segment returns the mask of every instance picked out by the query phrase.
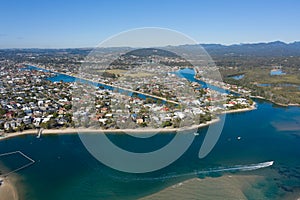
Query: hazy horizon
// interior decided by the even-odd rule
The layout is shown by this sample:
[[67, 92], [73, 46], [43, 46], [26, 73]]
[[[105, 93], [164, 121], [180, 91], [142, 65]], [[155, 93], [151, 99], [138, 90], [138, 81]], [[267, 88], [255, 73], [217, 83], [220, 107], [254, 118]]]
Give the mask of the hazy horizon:
[[281, 1], [273, 1], [269, 0], [263, 1], [256, 0], [249, 2], [243, 2], [235, 0], [207, 1], [193, 1], [185, 2], [177, 0], [173, 1], [168, 0], [161, 2], [156, 0], [143, 2], [135, 0], [126, 2], [117, 0], [107, 1], [101, 1], [91, 0], [86, 2], [81, 0], [73, 1], [68, 0], [62, 1], [13, 0], [1, 2], [0, 21], [1, 25], [0, 36], [0, 48], [75, 48], [94, 47], [104, 40], [123, 31], [146, 27], [160, 27], [177, 31], [189, 36], [201, 44], [206, 43], [214, 43], [228, 45], [232, 44], [265, 42], [278, 40], [286, 42], [291, 42], [299, 40], [300, 28], [299, 13], [300, 2], [295, 0]]
[[[81, 47], [56, 47], [58, 48], [52, 47], [54, 48], [48, 47], [50, 48], [44, 47], [28, 47], [22, 48], [22, 47], [4, 48], [0, 47], [1, 50], [10, 49], [86, 49], [101, 48], [127, 48], [125, 47], [132, 48], [142, 48], [144, 47], [134, 46], [116, 46], [102, 47], [94, 46], [96, 47], [88, 46], [85, 46]], [[291, 44], [300, 42], [300, 38], [299, 40], [291, 41], [292, 42], [287, 42], [279, 40], [269, 41], [262, 41], [246, 43], [234, 43], [230, 44], [214, 43], [197, 43], [200, 45], [214, 45], [231, 46], [235, 45], [260, 44], [266, 44], [270, 43], [281, 42], [287, 44]], [[172, 45], [170, 46], [175, 46], [192, 45], [196, 45], [194, 44], [180, 44], [178, 45]], [[160, 47], [166, 47], [167, 45], [165, 46], [157, 46], [157, 48]]]

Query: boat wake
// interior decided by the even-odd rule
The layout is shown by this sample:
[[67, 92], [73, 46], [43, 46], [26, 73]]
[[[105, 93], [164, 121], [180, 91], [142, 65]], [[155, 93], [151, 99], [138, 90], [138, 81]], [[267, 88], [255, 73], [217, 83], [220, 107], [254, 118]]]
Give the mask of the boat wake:
[[232, 167], [225, 167], [211, 168], [207, 170], [199, 170], [188, 173], [178, 174], [171, 174], [163, 176], [157, 177], [140, 177], [126, 178], [129, 180], [135, 180], [148, 181], [163, 180], [181, 177], [185, 177], [201, 175], [206, 175], [214, 173], [227, 172], [232, 172], [247, 171], [251, 171], [264, 168], [269, 167], [273, 165], [274, 161], [267, 161], [269, 162], [264, 162], [256, 164], [242, 165], [236, 165]]

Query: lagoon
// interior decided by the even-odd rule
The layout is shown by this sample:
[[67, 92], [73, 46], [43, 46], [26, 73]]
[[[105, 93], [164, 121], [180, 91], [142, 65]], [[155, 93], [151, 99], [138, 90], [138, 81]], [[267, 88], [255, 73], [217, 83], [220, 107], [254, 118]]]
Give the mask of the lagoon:
[[239, 80], [243, 79], [245, 75], [244, 74], [240, 74], [240, 75], [229, 76], [227, 77], [231, 78], [235, 80]]
[[278, 76], [287, 74], [285, 73], [280, 69], [273, 69], [270, 71], [270, 75], [272, 76], [276, 76], [277, 75]]

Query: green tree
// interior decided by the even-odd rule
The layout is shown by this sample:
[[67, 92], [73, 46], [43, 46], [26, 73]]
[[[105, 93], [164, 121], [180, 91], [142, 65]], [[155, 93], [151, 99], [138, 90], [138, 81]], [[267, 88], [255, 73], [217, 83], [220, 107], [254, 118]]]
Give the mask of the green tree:
[[0, 114], [1, 116], [5, 114], [6, 114], [6, 110], [2, 108], [0, 108]]
[[172, 126], [172, 122], [170, 121], [166, 121], [162, 123], [162, 127], [164, 128], [170, 126]]

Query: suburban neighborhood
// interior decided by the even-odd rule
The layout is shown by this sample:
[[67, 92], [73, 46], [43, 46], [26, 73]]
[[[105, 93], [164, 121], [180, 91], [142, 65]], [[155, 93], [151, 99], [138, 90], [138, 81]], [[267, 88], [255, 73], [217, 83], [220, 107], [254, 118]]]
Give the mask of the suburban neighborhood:
[[[214, 80], [202, 77], [200, 72], [193, 75], [193, 81], [184, 77], [185, 70], [194, 71], [187, 66], [182, 66], [183, 60], [154, 55], [145, 57], [131, 57], [114, 64], [109, 69], [100, 68], [104, 65], [91, 65], [92, 67], [81, 70], [79, 75], [74, 73], [81, 68], [73, 63], [76, 58], [72, 57], [71, 64], [48, 65], [36, 63], [32, 64], [7, 60], [0, 61], [1, 76], [0, 87], [0, 133], [18, 132], [30, 129], [46, 129], [77, 128], [81, 127], [88, 128], [113, 129], [160, 128], [179, 128], [206, 123], [221, 113], [230, 110], [245, 109], [253, 107], [253, 102], [249, 97], [250, 91]], [[232, 93], [223, 93], [201, 85], [197, 80], [200, 80], [223, 89], [235, 92], [243, 96], [239, 96]], [[170, 66], [161, 64], [161, 60], [173, 64]], [[62, 64], [61, 58], [55, 58]], [[133, 61], [139, 65], [133, 65]]]

